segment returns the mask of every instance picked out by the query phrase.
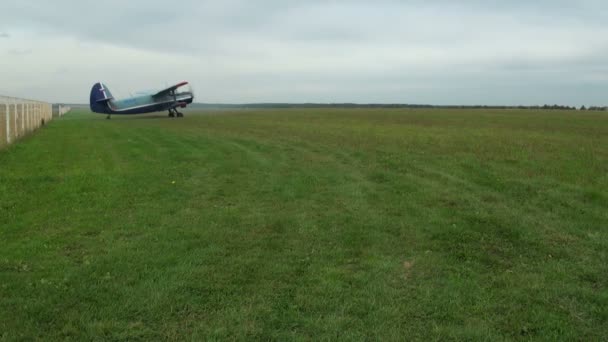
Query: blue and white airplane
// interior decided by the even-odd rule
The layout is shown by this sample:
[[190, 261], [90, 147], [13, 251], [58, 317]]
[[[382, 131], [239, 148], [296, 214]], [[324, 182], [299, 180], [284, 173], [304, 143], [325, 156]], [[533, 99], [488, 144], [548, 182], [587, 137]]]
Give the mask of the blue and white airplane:
[[164, 111], [169, 111], [169, 117], [183, 117], [183, 113], [179, 112], [176, 108], [184, 108], [193, 102], [194, 96], [192, 90], [187, 82], [182, 82], [151, 95], [144, 95], [118, 100], [113, 97], [109, 89], [102, 83], [97, 83], [92, 86], [90, 97], [90, 110], [96, 113], [107, 114], [107, 119], [110, 119], [111, 115], [127, 115], [140, 114]]

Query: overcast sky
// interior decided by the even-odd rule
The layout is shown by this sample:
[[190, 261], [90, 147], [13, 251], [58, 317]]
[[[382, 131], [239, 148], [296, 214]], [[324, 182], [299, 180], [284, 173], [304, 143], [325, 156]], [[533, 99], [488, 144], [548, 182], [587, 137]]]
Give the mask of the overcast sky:
[[177, 81], [188, 80], [194, 87], [197, 102], [245, 103], [250, 102], [327, 102], [469, 104], [529, 104], [608, 105], [608, 2], [604, 0], [535, 0], [340, 1], [236, 0], [208, 1], [105, 0], [101, 1], [65, 0], [0, 1], [0, 94], [60, 102], [87, 103], [90, 89], [94, 82], [103, 81], [117, 97], [143, 90], [157, 89]]

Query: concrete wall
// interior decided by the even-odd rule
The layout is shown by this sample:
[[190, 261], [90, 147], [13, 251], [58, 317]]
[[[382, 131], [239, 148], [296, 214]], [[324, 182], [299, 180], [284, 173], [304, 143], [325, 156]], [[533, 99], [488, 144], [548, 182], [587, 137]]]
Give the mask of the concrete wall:
[[48, 103], [23, 99], [0, 96], [0, 148], [12, 143], [18, 139], [32, 132], [52, 120], [52, 105]]
[[6, 145], [7, 145], [6, 128], [6, 115], [5, 117], [6, 110], [6, 106], [5, 104], [0, 102], [0, 148], [1, 148]]
[[71, 107], [65, 105], [57, 104], [53, 104], [52, 111], [53, 117], [60, 117], [64, 115], [70, 111], [71, 109]]

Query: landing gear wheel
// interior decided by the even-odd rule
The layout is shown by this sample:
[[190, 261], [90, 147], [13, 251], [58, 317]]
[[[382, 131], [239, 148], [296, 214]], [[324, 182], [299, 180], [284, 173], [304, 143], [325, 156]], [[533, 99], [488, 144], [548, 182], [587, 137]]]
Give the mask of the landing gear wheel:
[[179, 112], [177, 112], [177, 117], [183, 117], [184, 116], [183, 113]]
[[175, 118], [175, 114], [174, 113], [170, 111], [168, 115], [168, 116], [173, 118], [174, 116]]

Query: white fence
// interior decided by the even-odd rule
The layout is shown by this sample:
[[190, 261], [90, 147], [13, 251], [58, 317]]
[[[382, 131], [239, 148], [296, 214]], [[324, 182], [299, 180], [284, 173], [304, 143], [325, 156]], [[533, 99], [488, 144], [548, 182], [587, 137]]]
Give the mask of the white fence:
[[12, 143], [21, 137], [26, 135], [52, 120], [52, 105], [48, 103], [9, 97], [0, 96], [0, 148], [4, 146]]
[[58, 105], [57, 116], [62, 116], [71, 110], [71, 107], [62, 105]]

